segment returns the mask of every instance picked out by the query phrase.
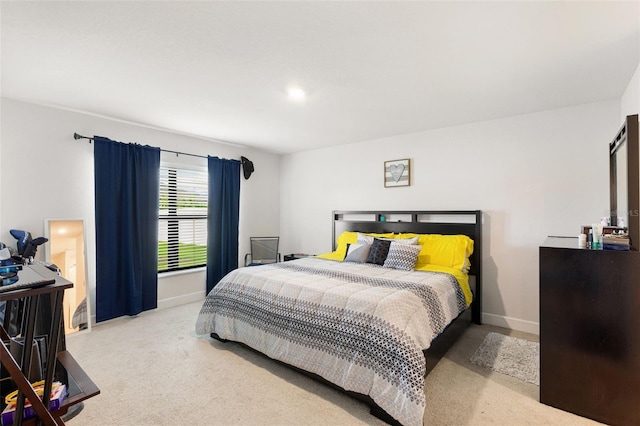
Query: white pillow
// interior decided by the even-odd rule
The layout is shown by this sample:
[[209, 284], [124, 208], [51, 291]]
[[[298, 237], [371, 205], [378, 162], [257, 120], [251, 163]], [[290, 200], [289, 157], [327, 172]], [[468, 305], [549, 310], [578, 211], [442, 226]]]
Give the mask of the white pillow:
[[371, 248], [371, 244], [349, 244], [347, 249], [347, 253], [344, 260], [346, 262], [364, 263], [367, 261]]
[[413, 271], [422, 246], [420, 245], [412, 245], [393, 241], [390, 246], [388, 254], [383, 266], [389, 268]]
[[360, 244], [372, 244], [374, 239], [374, 238], [375, 237], [360, 233], [357, 233], [357, 243]]
[[396, 243], [404, 245], [414, 245], [418, 244], [419, 237], [417, 235], [416, 237], [408, 238], [404, 238], [388, 239], [394, 243]]
[[[401, 244], [405, 244], [414, 245], [418, 243], [419, 237], [417, 236], [410, 238], [397, 238], [399, 239], [391, 238], [387, 238], [375, 237], [379, 239], [386, 240], [394, 242], [397, 242]], [[374, 237], [365, 234], [357, 233], [357, 242], [360, 244], [372, 244], [374, 240]]]

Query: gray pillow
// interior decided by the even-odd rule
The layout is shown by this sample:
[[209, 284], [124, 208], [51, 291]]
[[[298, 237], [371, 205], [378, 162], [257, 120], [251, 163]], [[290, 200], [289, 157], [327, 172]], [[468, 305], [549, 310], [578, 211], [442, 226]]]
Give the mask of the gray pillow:
[[382, 266], [395, 269], [408, 270], [410, 271], [414, 269], [420, 251], [422, 246], [420, 245], [410, 245], [394, 242], [392, 242], [390, 246], [388, 254]]
[[344, 260], [346, 262], [365, 263], [369, 255], [371, 247], [371, 244], [350, 244], [347, 248], [347, 252], [346, 256]]

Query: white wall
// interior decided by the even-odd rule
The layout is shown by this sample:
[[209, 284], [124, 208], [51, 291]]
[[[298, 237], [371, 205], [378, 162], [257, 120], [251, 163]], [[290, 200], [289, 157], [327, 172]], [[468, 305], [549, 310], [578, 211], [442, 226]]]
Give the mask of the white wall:
[[[34, 237], [44, 235], [44, 219], [85, 219], [87, 230], [88, 282], [93, 308], [95, 304], [95, 245], [93, 147], [87, 140], [77, 141], [73, 139], [74, 131], [87, 136], [99, 135], [123, 142], [134, 142], [182, 152], [239, 159], [241, 155], [253, 160], [256, 170], [249, 181], [241, 177], [240, 258], [249, 250], [249, 235], [277, 235], [279, 231], [279, 170], [280, 156], [255, 150], [223, 144], [79, 113], [31, 104], [3, 98], [1, 122], [0, 193], [0, 218], [0, 240], [15, 247], [15, 239], [7, 232], [11, 228], [23, 229], [31, 232]], [[203, 271], [159, 277], [159, 308], [204, 298], [205, 276]], [[206, 160], [185, 156], [170, 155], [173, 162], [199, 162], [206, 167]]]
[[640, 114], [640, 62], [636, 70], [621, 98], [621, 111], [620, 124], [622, 124], [628, 115]]
[[[331, 251], [331, 211], [380, 209], [421, 210], [451, 209], [464, 210], [480, 209], [484, 211], [483, 261], [484, 275], [484, 322], [538, 333], [539, 316], [538, 291], [538, 248], [548, 235], [578, 235], [581, 226], [608, 214], [608, 143], [619, 127], [620, 101], [611, 101], [442, 129], [287, 155], [282, 158], [281, 187], [281, 235], [283, 239], [283, 252], [321, 253]], [[383, 161], [411, 158], [411, 187], [383, 188]]]

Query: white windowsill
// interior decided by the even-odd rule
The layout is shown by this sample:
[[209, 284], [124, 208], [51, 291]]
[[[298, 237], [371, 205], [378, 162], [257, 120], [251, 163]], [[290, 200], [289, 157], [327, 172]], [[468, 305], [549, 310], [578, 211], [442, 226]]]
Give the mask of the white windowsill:
[[158, 273], [158, 278], [167, 278], [169, 277], [182, 275], [189, 274], [206, 271], [206, 267], [204, 266], [202, 267], [197, 268], [182, 270], [174, 271]]

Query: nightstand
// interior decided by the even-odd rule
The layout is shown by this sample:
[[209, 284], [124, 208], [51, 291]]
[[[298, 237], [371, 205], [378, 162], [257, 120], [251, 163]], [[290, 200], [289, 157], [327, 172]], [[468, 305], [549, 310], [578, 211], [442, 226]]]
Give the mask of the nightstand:
[[284, 261], [289, 261], [304, 258], [309, 257], [314, 255], [312, 255], [301, 253], [291, 253], [293, 254], [288, 254], [284, 255]]

